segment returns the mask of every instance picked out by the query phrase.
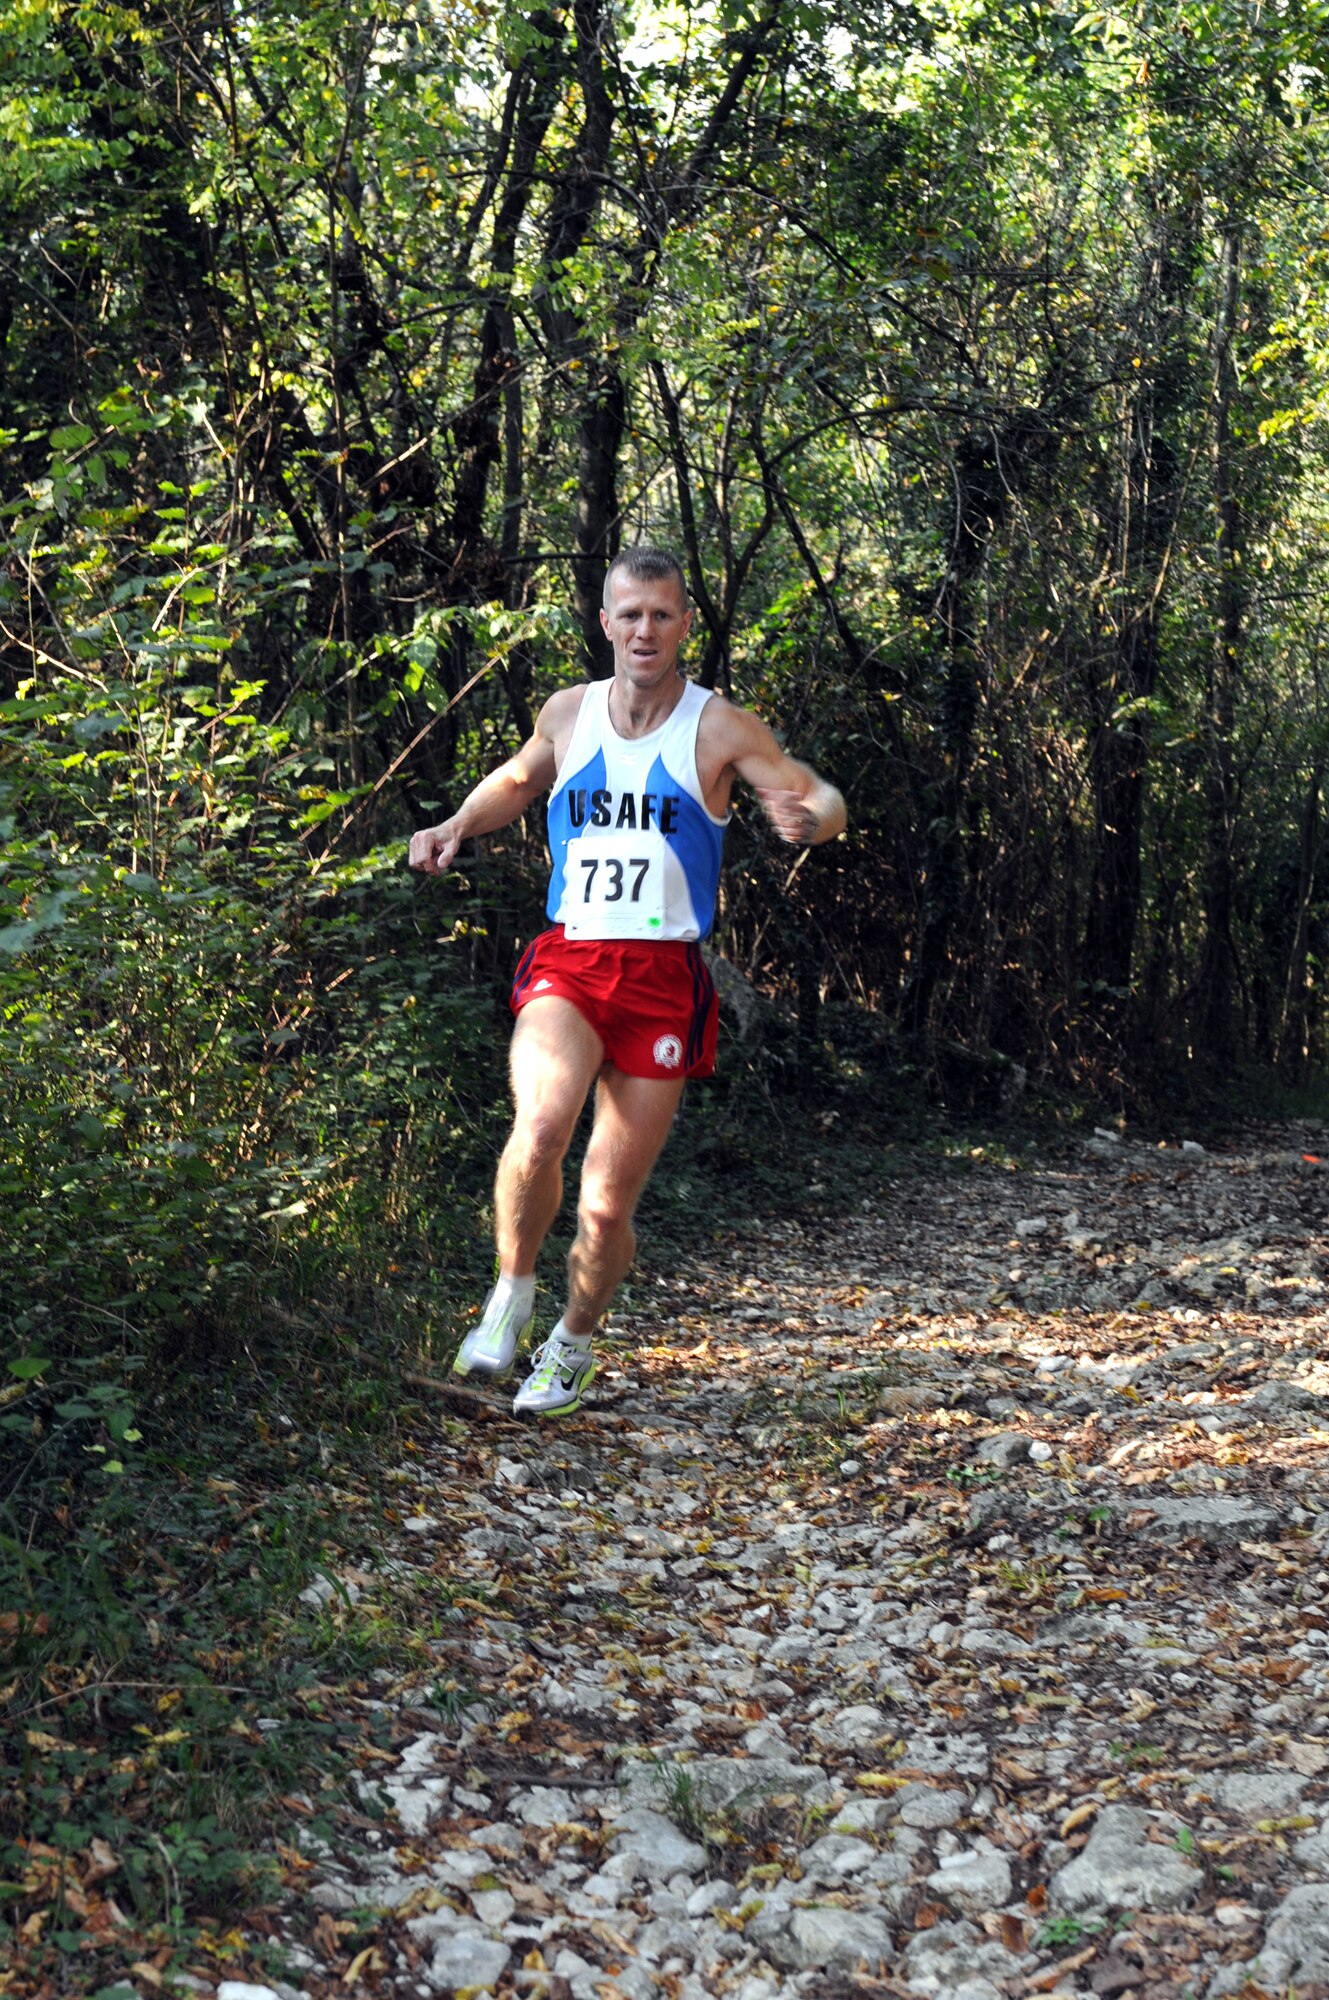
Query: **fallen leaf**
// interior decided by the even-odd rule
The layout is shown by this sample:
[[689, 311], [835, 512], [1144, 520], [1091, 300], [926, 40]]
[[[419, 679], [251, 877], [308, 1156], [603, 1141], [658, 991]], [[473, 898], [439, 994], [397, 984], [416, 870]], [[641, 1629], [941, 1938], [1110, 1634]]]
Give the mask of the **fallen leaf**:
[[1090, 1962], [1097, 1955], [1098, 1945], [1096, 1941], [1078, 1952], [1062, 1959], [1025, 1979], [1023, 1991], [1032, 1992], [1048, 1992], [1059, 1985], [1063, 1978]]
[[349, 1987], [355, 1986], [367, 1967], [374, 1971], [386, 1971], [386, 1961], [376, 1947], [371, 1945], [362, 1949], [353, 1959], [342, 1976], [342, 1983]]
[[1032, 1763], [1022, 1762], [1012, 1756], [998, 1754], [994, 1760], [994, 1769], [998, 1775], [1020, 1784], [1031, 1784], [1039, 1781], [1043, 1775], [1042, 1769], [1033, 1767]]
[[341, 1947], [340, 1927], [327, 1911], [322, 1911], [312, 1928], [311, 1940], [320, 1956], [327, 1960], [339, 1958]]
[[84, 1887], [88, 1888], [105, 1879], [118, 1870], [121, 1865], [120, 1859], [105, 1840], [95, 1835], [90, 1842], [88, 1851], [91, 1857], [91, 1865], [84, 1873]]
[[551, 1915], [554, 1908], [553, 1901], [545, 1890], [537, 1884], [530, 1884], [514, 1880], [508, 1884], [510, 1892], [519, 1905], [537, 1915]]
[[0, 1611], [0, 1640], [12, 1640], [21, 1635], [45, 1636], [49, 1630], [49, 1619], [45, 1612], [32, 1613], [15, 1611]]
[[1001, 1937], [1006, 1950], [1015, 1955], [1022, 1955], [1026, 1948], [1026, 1936], [1025, 1927], [1018, 1918], [1009, 1912], [1002, 1912], [1000, 1916]]

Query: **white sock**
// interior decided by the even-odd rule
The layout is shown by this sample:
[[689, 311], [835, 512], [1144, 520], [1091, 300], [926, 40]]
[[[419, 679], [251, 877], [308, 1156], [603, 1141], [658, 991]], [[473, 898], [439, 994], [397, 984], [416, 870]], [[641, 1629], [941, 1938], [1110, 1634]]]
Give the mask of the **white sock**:
[[501, 1308], [510, 1303], [514, 1304], [522, 1318], [528, 1317], [534, 1305], [536, 1282], [534, 1275], [522, 1276], [500, 1275], [495, 1285], [491, 1297], [496, 1308]]
[[567, 1328], [564, 1320], [561, 1316], [551, 1333], [551, 1338], [557, 1338], [585, 1354], [592, 1352], [593, 1334], [578, 1335], [571, 1333]]

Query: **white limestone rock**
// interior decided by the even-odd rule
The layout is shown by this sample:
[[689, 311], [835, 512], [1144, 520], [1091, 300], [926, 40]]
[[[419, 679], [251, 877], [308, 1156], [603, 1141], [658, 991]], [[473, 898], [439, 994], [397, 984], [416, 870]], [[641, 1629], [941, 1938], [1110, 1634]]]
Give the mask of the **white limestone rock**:
[[799, 1863], [805, 1879], [829, 1884], [836, 1883], [869, 1867], [876, 1857], [876, 1850], [863, 1840], [833, 1832], [820, 1838], [800, 1854]]
[[536, 1786], [524, 1791], [514, 1793], [507, 1807], [509, 1816], [529, 1826], [546, 1827], [573, 1822], [577, 1816], [571, 1796], [560, 1788]]
[[870, 1748], [889, 1730], [888, 1719], [882, 1710], [874, 1704], [857, 1704], [817, 1717], [811, 1731], [817, 1743], [842, 1748]]
[[873, 1972], [879, 1962], [889, 1958], [893, 1949], [890, 1931], [880, 1917], [871, 1912], [816, 1905], [789, 1910], [767, 1907], [751, 1920], [745, 1930], [746, 1939], [774, 1964], [788, 1970], [802, 1971], [816, 1969], [851, 1971], [864, 1964]]
[[1085, 1849], [1054, 1875], [1050, 1888], [1050, 1900], [1057, 1908], [1071, 1914], [1095, 1913], [1114, 1908], [1177, 1910], [1186, 1907], [1202, 1885], [1203, 1876], [1174, 1845], [1148, 1839], [1150, 1828], [1160, 1823], [1139, 1808], [1120, 1804], [1105, 1807], [1098, 1816]]
[[1029, 1457], [1033, 1440], [1025, 1433], [1018, 1431], [1001, 1431], [982, 1438], [977, 1445], [975, 1456], [979, 1462], [996, 1466], [1004, 1469], [1021, 1462]]
[[736, 1894], [734, 1885], [721, 1877], [699, 1885], [687, 1898], [685, 1906], [687, 1915], [693, 1918], [705, 1917], [718, 1909], [731, 1910], [734, 1905]]
[[395, 1811], [403, 1833], [410, 1837], [417, 1837], [425, 1833], [439, 1818], [447, 1801], [450, 1785], [448, 1779], [436, 1777], [417, 1782], [388, 1779], [381, 1788]]
[[1217, 1800], [1228, 1809], [1253, 1819], [1285, 1813], [1295, 1809], [1305, 1788], [1305, 1780], [1293, 1773], [1281, 1772], [1240, 1772], [1225, 1775], [1214, 1788]]
[[983, 1841], [975, 1846], [944, 1857], [939, 1866], [928, 1878], [928, 1888], [938, 1897], [966, 1915], [975, 1917], [999, 1909], [1011, 1900], [1013, 1886], [1011, 1866], [1007, 1856]]
[[448, 1994], [475, 1988], [493, 1987], [511, 1960], [512, 1952], [507, 1944], [478, 1930], [465, 1930], [440, 1940], [424, 1977], [436, 1992]]
[[1329, 1884], [1302, 1884], [1289, 1891], [1270, 1922], [1257, 1960], [1260, 1985], [1280, 1990], [1329, 1980]]
[[896, 1798], [899, 1819], [906, 1827], [933, 1831], [954, 1826], [965, 1814], [969, 1802], [967, 1793], [953, 1788], [938, 1788], [916, 1781], [901, 1789]]
[[1024, 1962], [998, 1942], [984, 1937], [972, 1924], [964, 1921], [940, 1923], [913, 1936], [904, 1950], [902, 1967], [905, 1980], [912, 1990], [943, 2000], [949, 2000], [970, 1981], [1001, 1982], [1014, 1978]]
[[705, 1848], [685, 1835], [663, 1814], [641, 1806], [627, 1813], [615, 1823], [610, 1843], [611, 1855], [604, 1872], [663, 1883], [679, 1873], [692, 1877], [705, 1869], [707, 1861]]
[[516, 1909], [515, 1899], [507, 1890], [500, 1888], [472, 1891], [471, 1896], [472, 1907], [478, 1920], [490, 1930], [502, 1930], [512, 1918]]
[[1153, 1496], [1142, 1502], [1137, 1495], [1114, 1503], [1116, 1512], [1125, 1517], [1145, 1506], [1153, 1517], [1145, 1522], [1141, 1532], [1155, 1539], [1182, 1540], [1194, 1537], [1218, 1545], [1265, 1538], [1278, 1529], [1278, 1516], [1273, 1510], [1240, 1497], [1191, 1495], [1177, 1497]]

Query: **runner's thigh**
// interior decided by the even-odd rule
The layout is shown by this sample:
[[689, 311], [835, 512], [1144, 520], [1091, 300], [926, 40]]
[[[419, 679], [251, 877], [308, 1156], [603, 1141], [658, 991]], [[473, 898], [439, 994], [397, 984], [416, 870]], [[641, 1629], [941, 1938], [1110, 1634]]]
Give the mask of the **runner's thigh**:
[[510, 1051], [511, 1086], [518, 1121], [536, 1118], [563, 1129], [569, 1139], [591, 1085], [604, 1062], [604, 1048], [599, 1036], [569, 1000], [552, 996], [529, 1001], [517, 1016]]

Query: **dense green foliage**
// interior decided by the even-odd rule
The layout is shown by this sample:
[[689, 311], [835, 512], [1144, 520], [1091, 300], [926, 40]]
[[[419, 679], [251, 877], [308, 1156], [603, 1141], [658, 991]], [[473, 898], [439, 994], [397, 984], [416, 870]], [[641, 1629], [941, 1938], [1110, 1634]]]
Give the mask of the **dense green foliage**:
[[161, 1438], [142, 1385], [236, 1356], [273, 1308], [315, 1301], [338, 1323], [428, 1340], [484, 1269], [484, 1189], [502, 1110], [503, 980], [540, 914], [537, 816], [437, 886], [406, 878], [404, 840], [521, 739], [550, 688], [605, 665], [596, 615], [606, 560], [642, 535], [682, 549], [698, 610], [694, 670], [764, 713], [848, 794], [851, 836], [796, 863], [741, 810], [722, 899], [719, 949], [798, 1019], [787, 1049], [772, 1030], [768, 1083], [815, 1070], [828, 1005], [941, 1086], [1025, 1071], [1130, 1100], [1182, 1063], [1220, 1082], [1238, 1062], [1308, 1070], [1324, 1057], [1329, 906], [1321, 809], [1329, 726], [1319, 637], [1329, 528], [1322, 465], [1329, 340], [1323, 0], [935, 1], [885, 8], [837, 0], [499, 7], [0, 3], [0, 437], [4, 466], [0, 626], [0, 1318], [5, 1364], [4, 1608], [61, 1602], [50, 1520]]

